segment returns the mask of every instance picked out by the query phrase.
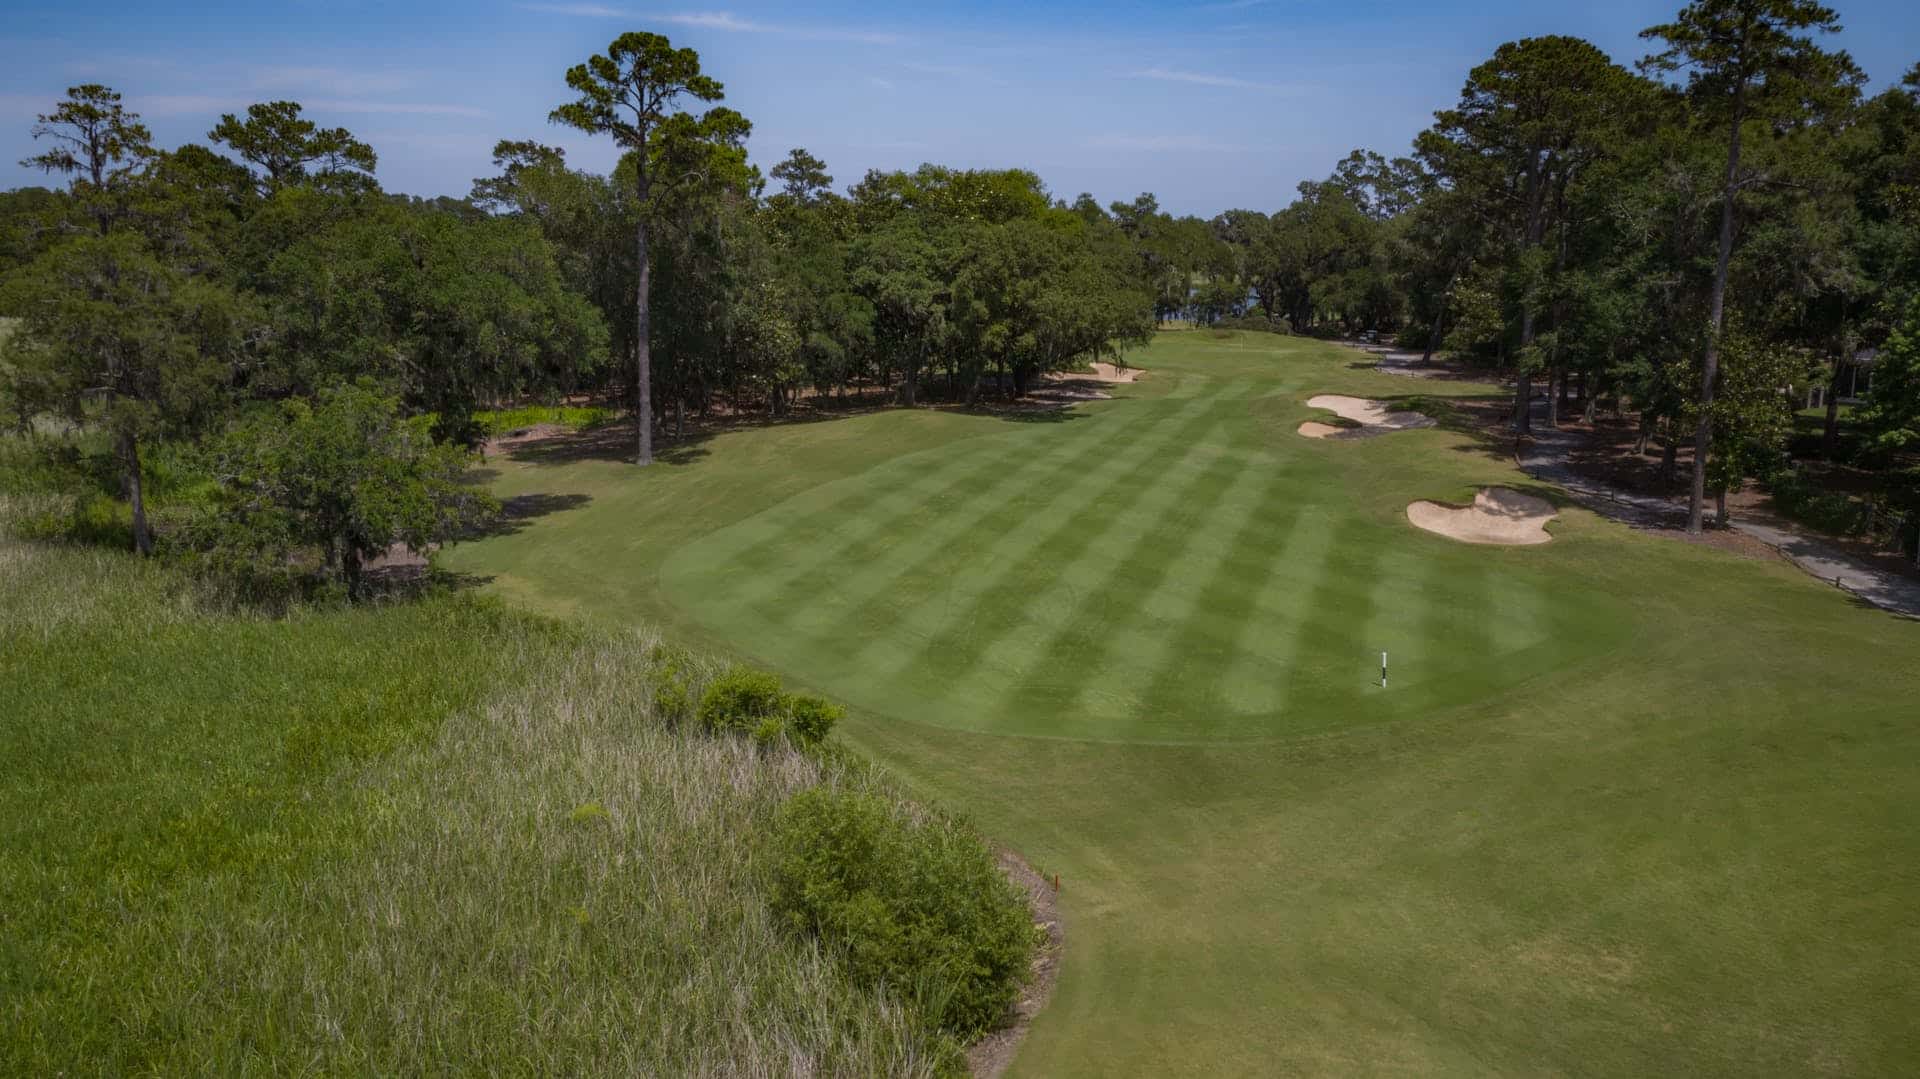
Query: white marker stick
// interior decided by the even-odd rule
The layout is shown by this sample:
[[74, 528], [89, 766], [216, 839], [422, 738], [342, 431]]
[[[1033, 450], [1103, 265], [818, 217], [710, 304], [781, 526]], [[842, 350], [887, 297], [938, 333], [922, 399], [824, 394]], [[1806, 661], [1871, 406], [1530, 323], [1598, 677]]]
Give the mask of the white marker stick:
[[1381, 651], [1381, 687], [1386, 689], [1388, 682], [1388, 655], [1386, 651]]

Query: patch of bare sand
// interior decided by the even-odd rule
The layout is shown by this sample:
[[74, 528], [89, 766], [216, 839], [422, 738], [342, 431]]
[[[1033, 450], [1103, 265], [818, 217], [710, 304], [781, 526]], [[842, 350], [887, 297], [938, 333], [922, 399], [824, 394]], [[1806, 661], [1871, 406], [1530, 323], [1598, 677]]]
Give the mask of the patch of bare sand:
[[1105, 362], [1096, 362], [1089, 365], [1091, 370], [1048, 373], [1028, 394], [1029, 399], [1043, 404], [1063, 406], [1081, 401], [1110, 399], [1111, 395], [1099, 387], [1104, 384], [1127, 384], [1137, 381], [1144, 372], [1133, 368], [1121, 368]]
[[1534, 545], [1548, 543], [1552, 538], [1544, 526], [1557, 515], [1552, 504], [1543, 499], [1500, 487], [1479, 490], [1470, 506], [1455, 506], [1423, 500], [1409, 504], [1406, 511], [1409, 521], [1417, 527], [1463, 542], [1493, 545]]
[[1136, 368], [1122, 368], [1106, 362], [1095, 362], [1090, 365], [1093, 371], [1093, 377], [1101, 381], [1120, 383], [1131, 383], [1136, 381], [1145, 373]]
[[486, 440], [482, 447], [482, 458], [509, 452], [518, 447], [569, 433], [571, 429], [563, 425], [550, 423], [540, 423], [508, 432]]
[[1337, 426], [1314, 421], [1303, 423], [1298, 430], [1299, 435], [1310, 438], [1349, 438], [1368, 437], [1393, 431], [1430, 427], [1436, 425], [1434, 420], [1418, 412], [1389, 410], [1382, 402], [1340, 395], [1317, 395], [1307, 402], [1309, 407], [1329, 411], [1357, 426]]

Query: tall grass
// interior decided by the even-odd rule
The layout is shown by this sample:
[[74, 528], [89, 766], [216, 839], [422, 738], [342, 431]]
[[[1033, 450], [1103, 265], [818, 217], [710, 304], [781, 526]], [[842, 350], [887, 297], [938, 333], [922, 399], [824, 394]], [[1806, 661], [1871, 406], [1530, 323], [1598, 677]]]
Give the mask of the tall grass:
[[825, 783], [893, 793], [881, 778], [853, 762], [674, 729], [653, 715], [645, 681], [655, 643], [645, 635], [591, 634], [455, 595], [371, 609], [300, 612], [283, 620], [213, 611], [169, 570], [91, 548], [32, 545], [0, 536], [0, 870], [0, 1072], [457, 1072], [784, 1075], [926, 1075], [955, 1067], [956, 1049], [898, 1001], [855, 984], [837, 959], [780, 927], [770, 912], [769, 833], [777, 806], [796, 790]]

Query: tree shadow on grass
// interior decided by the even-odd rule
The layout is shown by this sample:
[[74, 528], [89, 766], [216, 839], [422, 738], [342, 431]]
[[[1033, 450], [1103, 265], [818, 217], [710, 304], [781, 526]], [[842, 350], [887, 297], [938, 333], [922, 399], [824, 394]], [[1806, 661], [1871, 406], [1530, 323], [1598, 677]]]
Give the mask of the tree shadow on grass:
[[[718, 435], [734, 431], [832, 423], [902, 406], [872, 406], [809, 409], [778, 417], [754, 416], [726, 416], [690, 422], [684, 435], [674, 436], [671, 423], [656, 429], [654, 462], [676, 467], [694, 464], [712, 454], [708, 444]], [[504, 450], [517, 461], [540, 466], [560, 466], [589, 461], [633, 463], [636, 453], [632, 425], [618, 422], [578, 431], [563, 432], [524, 441]], [[1062, 423], [1084, 418], [1086, 414], [1072, 407], [1088, 397], [1070, 400], [1031, 398], [1008, 402], [1003, 399], [968, 407], [960, 404], [932, 403], [916, 407], [925, 410], [984, 416], [1019, 423]], [[482, 467], [471, 474], [488, 478], [498, 474]]]
[[1479, 455], [1511, 464], [1524, 444], [1524, 436], [1510, 429], [1507, 423], [1512, 401], [1510, 394], [1489, 394], [1465, 396], [1432, 396], [1415, 393], [1378, 397], [1390, 410], [1418, 412], [1432, 419], [1437, 428], [1464, 437], [1466, 441], [1454, 447], [1456, 452]]
[[546, 516], [579, 508], [591, 502], [591, 496], [584, 494], [529, 493], [514, 496], [503, 500], [500, 513], [494, 518], [463, 535], [461, 539], [474, 539], [516, 534], [526, 529], [533, 521]]

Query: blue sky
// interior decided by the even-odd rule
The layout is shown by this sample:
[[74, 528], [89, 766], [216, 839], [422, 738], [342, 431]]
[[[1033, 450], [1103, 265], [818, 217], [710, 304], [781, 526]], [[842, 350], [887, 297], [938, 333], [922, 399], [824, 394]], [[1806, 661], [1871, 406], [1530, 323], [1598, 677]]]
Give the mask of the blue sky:
[[[1549, 33], [1583, 35], [1626, 63], [1645, 52], [1636, 31], [1672, 15], [1679, 0], [1622, 0], [1609, 4], [1258, 0], [1182, 3], [769, 4], [749, 1], [664, 5], [605, 0], [438, 5], [327, 0], [123, 4], [0, 0], [0, 188], [43, 181], [15, 163], [34, 151], [28, 127], [72, 83], [100, 80], [122, 91], [165, 146], [203, 138], [220, 113], [278, 97], [302, 101], [320, 122], [347, 126], [379, 151], [381, 182], [392, 191], [465, 195], [499, 137], [536, 138], [564, 146], [575, 164], [603, 170], [613, 162], [611, 146], [546, 124], [546, 112], [567, 97], [562, 72], [627, 29], [649, 29], [696, 48], [734, 106], [755, 123], [751, 149], [764, 168], [798, 145], [825, 159], [842, 188], [870, 168], [911, 168], [924, 160], [964, 167], [1031, 167], [1063, 198], [1089, 190], [1104, 202], [1152, 190], [1169, 210], [1207, 214], [1235, 206], [1271, 210], [1289, 202], [1298, 180], [1321, 176], [1355, 146], [1397, 154], [1457, 93], [1465, 72], [1504, 40]], [[1829, 42], [1851, 51], [1881, 89], [1920, 57], [1920, 4], [1907, 0], [1841, 0], [1845, 32]]]

